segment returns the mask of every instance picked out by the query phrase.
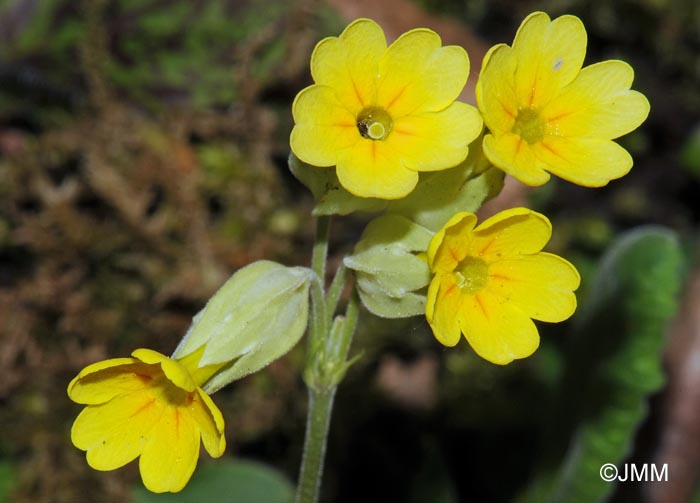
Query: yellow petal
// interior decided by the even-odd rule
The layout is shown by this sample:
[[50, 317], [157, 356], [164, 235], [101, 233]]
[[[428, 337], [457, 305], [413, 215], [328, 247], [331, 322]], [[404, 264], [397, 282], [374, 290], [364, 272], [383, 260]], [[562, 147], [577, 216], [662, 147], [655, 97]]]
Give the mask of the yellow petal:
[[188, 392], [194, 391], [197, 387], [196, 383], [185, 367], [176, 361], [171, 359], [167, 359], [160, 363], [163, 372], [170, 382], [179, 388]]
[[482, 124], [480, 115], [474, 107], [460, 102], [455, 102], [442, 111], [408, 115], [395, 121], [393, 129], [386, 142], [400, 154], [403, 163], [407, 168], [418, 171], [429, 171], [446, 169], [455, 166], [466, 159], [469, 144], [481, 133]]
[[476, 353], [490, 362], [501, 365], [509, 363], [513, 360], [529, 356], [539, 347], [539, 334], [532, 320], [514, 306], [493, 295], [487, 290], [482, 290], [476, 294], [463, 296], [460, 315], [460, 327], [466, 338]]
[[168, 357], [156, 351], [149, 349], [144, 348], [140, 348], [133, 351], [132, 354], [133, 357], [147, 364], [159, 364], [163, 361], [168, 359]]
[[70, 399], [77, 403], [86, 404], [97, 404], [104, 403], [119, 395], [142, 389], [149, 383], [154, 374], [159, 373], [158, 369], [144, 364], [133, 358], [118, 358], [98, 362], [83, 369], [70, 383], [67, 390]]
[[380, 80], [378, 90], [377, 104], [388, 110], [391, 116], [395, 119], [411, 113], [442, 110], [455, 100], [460, 94], [467, 80], [469, 71], [469, 61], [466, 51], [458, 46], [441, 47], [441, 38], [430, 29], [420, 28], [404, 33], [389, 47], [379, 63]]
[[347, 110], [336, 98], [333, 90], [329, 86], [313, 85], [301, 91], [295, 99], [293, 106], [293, 112], [295, 124], [291, 134], [290, 145], [295, 155], [303, 161], [316, 166], [332, 166], [336, 164], [338, 151], [349, 147], [361, 139], [356, 123], [356, 116]]
[[466, 212], [459, 212], [452, 217], [432, 238], [427, 251], [429, 267], [433, 273], [448, 273], [453, 271], [457, 265], [467, 254], [471, 250], [473, 237], [472, 232], [477, 222], [477, 218], [475, 214]]
[[189, 414], [177, 407], [164, 407], [163, 413], [157, 425], [150, 432], [140, 458], [139, 466], [144, 485], [151, 491], [156, 493], [167, 492], [178, 492], [184, 487], [191, 477], [197, 463], [200, 447], [200, 433], [197, 425]]
[[542, 115], [548, 122], [548, 129], [557, 135], [570, 137], [585, 136], [606, 139], [613, 139], [628, 133], [638, 127], [647, 117], [650, 109], [648, 101], [641, 93], [630, 90], [634, 75], [633, 69], [623, 61], [612, 60], [595, 64], [584, 68], [574, 82], [567, 86], [559, 96], [542, 110]]
[[570, 317], [575, 311], [577, 303], [573, 291], [577, 289], [580, 283], [580, 277], [574, 266], [563, 258], [547, 253], [539, 253], [534, 255], [498, 261], [490, 265], [488, 288], [493, 295], [502, 298], [504, 303], [511, 303], [531, 318], [548, 322], [560, 322]]
[[481, 78], [483, 73], [488, 65], [491, 58], [494, 53], [504, 47], [510, 47], [506, 44], [502, 43], [490, 47], [484, 56], [482, 60], [480, 75], [478, 79], [475, 87], [475, 91], [477, 99], [479, 98], [478, 94], [483, 91], [484, 86], [482, 84], [483, 82]]
[[159, 364], [163, 372], [168, 379], [179, 388], [189, 392], [195, 389], [196, 385], [186, 369], [179, 363], [158, 352], [148, 349], [141, 348], [132, 352], [132, 356], [145, 363], [150, 364]]
[[71, 430], [71, 440], [76, 447], [87, 452], [88, 465], [97, 470], [111, 470], [121, 467], [136, 458], [141, 452], [145, 444], [145, 440], [159, 420], [164, 409], [151, 393], [144, 391], [120, 396], [104, 404], [86, 407], [76, 419]]
[[229, 363], [227, 362], [216, 364], [205, 365], [200, 367], [199, 363], [206, 348], [206, 343], [195, 350], [181, 358], [177, 358], [176, 361], [185, 368], [198, 387], [200, 387], [210, 379], [211, 377]]
[[546, 136], [541, 143], [533, 145], [537, 158], [546, 165], [546, 169], [553, 174], [576, 184], [589, 187], [599, 187], [607, 184], [610, 180], [619, 178], [627, 174], [633, 166], [633, 160], [629, 153], [622, 147], [610, 140], [589, 138], [570, 138], [551, 136]]
[[450, 347], [454, 346], [459, 342], [460, 336], [459, 318], [461, 298], [460, 290], [456, 284], [453, 274], [439, 274], [434, 277], [429, 286], [426, 305], [426, 318], [432, 329], [434, 335], [439, 342], [445, 346]]
[[519, 104], [515, 90], [515, 70], [517, 62], [513, 50], [505, 44], [499, 44], [491, 49], [484, 58], [485, 62], [478, 80], [476, 90], [476, 97], [478, 105], [488, 129], [495, 134], [503, 134], [511, 131], [518, 113]]
[[385, 199], [397, 199], [405, 196], [412, 191], [418, 181], [418, 174], [402, 165], [399, 154], [389, 146], [388, 142], [363, 139], [353, 146], [339, 153], [337, 168], [337, 175], [342, 186], [351, 193], [359, 197], [375, 197]]
[[587, 36], [583, 24], [579, 18], [569, 15], [561, 16], [550, 23], [548, 15], [539, 11], [530, 15], [522, 23], [516, 35], [513, 46], [517, 59], [517, 68], [515, 76], [516, 90], [520, 107], [538, 108], [546, 104], [557, 95], [559, 90], [573, 80], [581, 69], [586, 52]]
[[525, 208], [513, 208], [498, 213], [481, 223], [474, 231], [470, 255], [481, 257], [489, 263], [509, 257], [517, 257], [523, 254], [532, 254], [540, 251], [550, 239], [552, 230], [550, 221], [544, 215]]
[[512, 133], [508, 133], [498, 136], [486, 134], [483, 141], [483, 152], [493, 165], [527, 185], [534, 186], [542, 185], [548, 181], [550, 176], [544, 169], [549, 167], [535, 156], [532, 146], [517, 135]]
[[217, 458], [224, 454], [226, 444], [226, 440], [224, 434], [224, 419], [219, 409], [205, 392], [199, 389], [189, 409], [190, 414], [200, 429], [202, 441], [206, 450], [212, 457]]
[[330, 37], [320, 41], [313, 52], [311, 60], [311, 72], [316, 84], [327, 85], [334, 89], [337, 99], [347, 107], [355, 117], [364, 107], [374, 103], [376, 99], [376, 89], [379, 60], [386, 49], [386, 40], [382, 29], [374, 21], [367, 19], [358, 19], [349, 25], [339, 37]]

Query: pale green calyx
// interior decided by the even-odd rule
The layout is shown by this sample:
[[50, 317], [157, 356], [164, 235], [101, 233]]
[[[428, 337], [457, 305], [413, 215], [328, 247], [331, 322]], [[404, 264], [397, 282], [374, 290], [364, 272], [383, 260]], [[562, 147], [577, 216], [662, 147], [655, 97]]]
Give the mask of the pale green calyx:
[[390, 201], [374, 198], [365, 198], [354, 196], [341, 186], [334, 169], [321, 169], [304, 163], [291, 154], [289, 161], [290, 169], [294, 176], [311, 190], [316, 201], [316, 205], [313, 211], [313, 215], [345, 215], [355, 212], [385, 212], [403, 215], [410, 220], [435, 232], [453, 215], [460, 211], [476, 211], [484, 202], [498, 194], [503, 186], [504, 173], [490, 165], [483, 153], [480, 139], [470, 146], [468, 158], [456, 167], [435, 172], [422, 173], [414, 191], [404, 198]]
[[285, 354], [297, 343], [304, 333], [308, 319], [308, 292], [313, 273], [310, 269], [302, 267], [289, 267], [270, 261], [263, 260], [255, 262], [239, 270], [217, 291], [204, 308], [195, 316], [189, 329], [173, 354], [173, 358], [182, 358], [206, 344], [199, 366], [229, 362], [230, 363], [203, 385], [203, 389], [211, 394], [232, 381], [259, 370]]
[[353, 255], [346, 257], [344, 262], [347, 267], [355, 271], [360, 298], [367, 309], [378, 316], [389, 318], [399, 318], [417, 315], [425, 312], [425, 294], [422, 290], [427, 286], [430, 280], [430, 272], [427, 264], [420, 255], [426, 251], [433, 233], [424, 227], [413, 222], [404, 216], [393, 214], [388, 214], [375, 219], [368, 225], [356, 247]]

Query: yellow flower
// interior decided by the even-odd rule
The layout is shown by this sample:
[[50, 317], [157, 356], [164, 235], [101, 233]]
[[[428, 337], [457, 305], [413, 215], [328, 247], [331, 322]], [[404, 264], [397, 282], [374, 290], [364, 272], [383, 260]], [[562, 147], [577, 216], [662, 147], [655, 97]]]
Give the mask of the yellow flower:
[[201, 439], [206, 449], [212, 457], [220, 457], [225, 450], [224, 421], [219, 410], [210, 398], [199, 386], [218, 370], [220, 365], [196, 369], [203, 348], [180, 360], [172, 360], [157, 352], [147, 349], [138, 349], [132, 353], [133, 358], [118, 358], [95, 363], [82, 370], [68, 385], [68, 395], [75, 402], [87, 405], [74, 422], [71, 433], [72, 442], [78, 449], [85, 450], [88, 464], [95, 470], [111, 470], [121, 467], [140, 456], [139, 466], [144, 485], [153, 492], [179, 492], [191, 477], [198, 459]]
[[477, 218], [473, 213], [462, 212], [453, 216], [442, 229], [433, 236], [428, 249], [428, 263], [433, 276], [427, 293], [426, 316], [436, 338], [445, 346], [456, 346], [462, 332], [477, 354], [493, 363], [506, 364], [513, 360], [531, 355], [539, 346], [539, 335], [533, 319], [549, 322], [563, 321], [572, 315], [576, 308], [576, 299], [573, 291], [579, 287], [580, 277], [573, 265], [558, 256], [540, 251], [551, 237], [551, 224], [545, 216], [524, 208], [514, 208], [497, 214], [475, 227]]
[[483, 124], [478, 111], [467, 104], [455, 101], [465, 85], [469, 71], [469, 60], [466, 52], [459, 46], [441, 46], [441, 38], [429, 29], [414, 29], [402, 35], [388, 49], [383, 31], [376, 23], [368, 19], [358, 19], [349, 25], [339, 37], [328, 37], [317, 44], [311, 59], [311, 71], [315, 84], [302, 90], [296, 97], [293, 106], [295, 125], [291, 134], [291, 149], [297, 157], [308, 164], [321, 167], [336, 166], [338, 177], [342, 186], [356, 196], [395, 199], [405, 196], [412, 191], [418, 180], [418, 172], [442, 170], [456, 166], [466, 158], [469, 144], [479, 135]]
[[490, 134], [485, 135], [483, 146], [485, 154], [494, 165], [526, 184], [534, 186], [545, 184], [549, 178], [547, 171], [576, 184], [593, 187], [601, 186], [628, 173], [634, 163], [628, 152], [611, 140], [635, 130], [649, 115], [649, 103], [641, 93], [630, 90], [634, 75], [632, 68], [626, 62], [615, 60], [605, 61], [582, 68], [587, 40], [586, 30], [578, 17], [566, 15], [551, 21], [547, 14], [538, 11], [525, 18], [517, 33], [512, 48], [504, 44], [493, 47], [485, 57], [476, 91], [478, 105]]

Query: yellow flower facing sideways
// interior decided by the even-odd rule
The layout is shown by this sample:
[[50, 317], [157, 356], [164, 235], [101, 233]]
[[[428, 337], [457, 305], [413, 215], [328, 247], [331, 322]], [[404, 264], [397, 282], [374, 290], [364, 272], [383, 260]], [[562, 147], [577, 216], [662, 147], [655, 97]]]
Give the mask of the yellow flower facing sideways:
[[551, 224], [545, 216], [524, 208], [514, 208], [499, 213], [476, 226], [477, 218], [473, 213], [462, 212], [455, 215], [433, 236], [428, 249], [428, 264], [433, 276], [427, 293], [426, 316], [436, 338], [445, 346], [454, 346], [459, 342], [461, 332], [478, 355], [495, 364], [507, 364], [513, 360], [530, 356], [539, 346], [539, 334], [532, 319], [549, 322], [560, 322], [570, 317], [576, 309], [576, 298], [573, 292], [579, 287], [580, 277], [574, 266], [564, 259], [552, 254], [541, 251], [551, 236]]
[[456, 100], [465, 85], [469, 71], [469, 60], [466, 52], [459, 46], [441, 46], [441, 38], [429, 29], [415, 29], [405, 33], [387, 48], [385, 36], [381, 28], [370, 19], [358, 19], [349, 25], [339, 37], [328, 37], [317, 44], [311, 59], [311, 71], [315, 84], [300, 91], [293, 104], [294, 127], [290, 139], [292, 151], [302, 161], [318, 167], [336, 166], [337, 175], [342, 186], [356, 196], [398, 199], [410, 193], [418, 182], [418, 172], [442, 170], [456, 166], [466, 158], [469, 144], [480, 134], [483, 124], [476, 108]]
[[494, 165], [526, 184], [536, 186], [544, 184], [550, 178], [548, 172], [579, 185], [594, 187], [601, 186], [628, 173], [634, 163], [629, 153], [612, 140], [637, 128], [647, 117], [650, 109], [648, 101], [641, 93], [631, 90], [634, 74], [632, 68], [624, 61], [608, 60], [582, 68], [587, 42], [586, 30], [579, 18], [567, 14], [551, 21], [546, 13], [537, 12], [528, 16], [521, 25], [511, 47], [501, 44], [494, 47], [485, 56], [476, 91], [477, 102], [489, 132], [483, 139], [484, 153]]
[[174, 360], [150, 349], [138, 349], [132, 353], [132, 358], [118, 358], [95, 363], [82, 370], [68, 385], [68, 395], [74, 401], [87, 406], [75, 420], [71, 433], [72, 442], [77, 448], [86, 451], [87, 463], [95, 470], [112, 470], [123, 466], [140, 456], [139, 466], [144, 485], [153, 492], [176, 492], [181, 490], [189, 480], [196, 466], [200, 449], [200, 438], [211, 457], [220, 457], [225, 450], [224, 421], [221, 412], [200, 386], [219, 369], [219, 364], [197, 369], [203, 348], [180, 360]]

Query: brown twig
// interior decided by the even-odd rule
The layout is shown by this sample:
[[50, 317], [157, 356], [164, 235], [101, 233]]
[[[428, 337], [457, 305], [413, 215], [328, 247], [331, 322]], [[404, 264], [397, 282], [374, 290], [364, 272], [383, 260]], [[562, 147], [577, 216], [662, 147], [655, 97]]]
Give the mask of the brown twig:
[[696, 269], [691, 275], [686, 286], [680, 311], [670, 330], [670, 338], [666, 358], [668, 373], [668, 383], [662, 399], [662, 409], [659, 440], [653, 456], [653, 462], [659, 471], [664, 464], [668, 464], [668, 482], [648, 482], [643, 489], [643, 501], [650, 503], [684, 503], [690, 501], [700, 472], [700, 269]]

